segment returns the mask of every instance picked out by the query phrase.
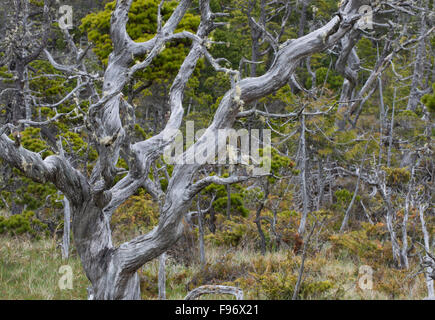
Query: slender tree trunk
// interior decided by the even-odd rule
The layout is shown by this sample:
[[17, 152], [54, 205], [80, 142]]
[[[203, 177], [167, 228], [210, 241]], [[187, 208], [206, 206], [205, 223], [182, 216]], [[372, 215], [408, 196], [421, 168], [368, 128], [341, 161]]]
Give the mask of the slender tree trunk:
[[340, 229], [340, 233], [342, 233], [346, 227], [347, 227], [350, 214], [350, 212], [356, 199], [359, 189], [360, 182], [364, 163], [365, 161], [365, 156], [367, 151], [368, 143], [366, 143], [364, 153], [362, 157], [361, 163], [358, 170], [358, 176], [356, 186], [350, 203], [347, 209]]
[[26, 66], [25, 70], [24, 91], [24, 96], [25, 114], [25, 119], [27, 120], [31, 120], [32, 114], [32, 112], [29, 99], [30, 90], [29, 86], [28, 73], [28, 69]]
[[261, 32], [258, 36], [258, 31], [251, 31], [252, 35], [251, 55], [251, 61], [255, 63], [251, 63], [251, 67], [250, 74], [251, 77], [255, 77], [257, 74], [257, 63], [256, 63], [259, 59], [259, 41], [258, 41], [261, 35]]
[[312, 82], [311, 87], [311, 89], [310, 89], [313, 94], [317, 93], [316, 92], [317, 83], [317, 79], [316, 72], [312, 70], [311, 65], [311, 57], [308, 57], [306, 60], [306, 64], [307, 70], [311, 77]]
[[310, 241], [315, 229], [317, 225], [317, 222], [315, 222], [305, 241], [304, 242], [302, 255], [300, 269], [299, 267], [298, 277], [292, 297], [292, 300], [297, 300], [301, 285], [302, 285], [305, 262], [307, 252]]
[[200, 207], [199, 202], [199, 197], [198, 199], [198, 206], [197, 204], [198, 212], [198, 219], [199, 237], [200, 257], [200, 263], [201, 269], [203, 269], [204, 270], [206, 262], [205, 254], [204, 235], [204, 215]]
[[357, 181], [353, 196], [352, 197], [351, 201], [345, 213], [344, 218], [342, 222], [342, 224], [340, 228], [340, 233], [344, 232], [345, 228], [347, 227], [350, 214], [352, 208], [358, 193], [360, 182], [360, 174], [357, 179]]
[[397, 241], [397, 236], [394, 227], [395, 211], [393, 205], [392, 205], [390, 196], [387, 192], [385, 185], [384, 185], [382, 186], [381, 187], [381, 194], [386, 204], [386, 208], [387, 212], [386, 221], [388, 231], [390, 235], [390, 241], [391, 239], [393, 258], [394, 260], [399, 267], [401, 266], [400, 257], [400, 250], [399, 245]]
[[380, 110], [379, 127], [379, 146], [378, 165], [378, 169], [380, 168], [382, 163], [383, 145], [383, 131], [385, 120], [385, 108], [383, 108]]
[[25, 106], [24, 90], [25, 78], [25, 67], [21, 59], [16, 59], [16, 68], [17, 78], [15, 81], [15, 92], [14, 99], [12, 105], [13, 108], [12, 113], [12, 121], [15, 125], [20, 120], [25, 118], [25, 114], [23, 111], [23, 106]]
[[261, 253], [263, 256], [266, 252], [266, 241], [264, 233], [262, 229], [261, 222], [261, 213], [265, 205], [269, 195], [269, 183], [270, 182], [266, 181], [265, 191], [263, 200], [258, 207], [256, 213], [256, 217], [255, 221], [259, 235], [260, 235], [260, 247]]
[[257, 229], [260, 236], [260, 246], [261, 254], [264, 255], [265, 255], [266, 251], [266, 241], [264, 233], [262, 229], [261, 222], [261, 210], [263, 210], [259, 208], [263, 207], [260, 205], [260, 206], [257, 210], [255, 224], [256, 222]]
[[[420, 101], [422, 94], [418, 87], [422, 85], [423, 80], [426, 61], [427, 56], [426, 54], [426, 41], [424, 37], [427, 31], [426, 18], [424, 12], [421, 16], [420, 32], [419, 36], [422, 37], [417, 47], [416, 55], [414, 63], [414, 69], [411, 86], [409, 99], [408, 101], [407, 110], [415, 111]], [[426, 3], [425, 7], [428, 8]]]
[[[426, 227], [426, 225], [424, 217], [424, 211], [426, 210], [426, 206], [424, 205], [420, 205], [419, 208], [419, 213], [422, 230], [424, 237], [424, 247], [426, 251], [426, 252], [430, 252], [430, 246], [429, 241], [430, 237]], [[428, 293], [428, 298], [431, 299], [435, 299], [434, 282], [434, 281], [431, 276], [434, 270], [430, 267], [428, 267], [425, 274]], [[425, 259], [430, 261], [430, 257], [426, 254]]]
[[307, 9], [311, 1], [312, 0], [303, 0], [303, 4], [302, 5], [300, 18], [299, 22], [298, 37], [302, 37], [304, 35], [305, 31], [307, 14]]
[[216, 230], [215, 219], [215, 212], [213, 206], [210, 207], [209, 222], [209, 230], [214, 234]]
[[[253, 63], [251, 63], [250, 76], [255, 78], [257, 75], [257, 63], [254, 62], [259, 62], [260, 56], [260, 42], [259, 42], [263, 32], [251, 21], [252, 11], [257, 1], [253, 1], [250, 8], [248, 12], [248, 16], [251, 33], [251, 38], [252, 42], [251, 47], [251, 60]], [[260, 0], [260, 17], [258, 22], [261, 26], [265, 27], [265, 0]]]
[[395, 87], [394, 92], [394, 96], [392, 112], [391, 120], [390, 125], [389, 140], [387, 156], [387, 167], [390, 167], [391, 159], [391, 152], [393, 139], [394, 129], [394, 121], [395, 107], [396, 89]]
[[301, 120], [301, 138], [300, 142], [301, 146], [301, 166], [300, 164], [301, 170], [300, 175], [302, 184], [301, 186], [302, 190], [303, 208], [302, 216], [298, 230], [299, 234], [302, 238], [305, 231], [306, 222], [308, 214], [309, 206], [309, 201], [307, 187], [307, 162], [308, 162], [306, 150], [306, 135], [305, 117], [302, 113]]
[[341, 39], [341, 52], [336, 62], [336, 70], [345, 78], [342, 86], [342, 90], [340, 98], [340, 102], [337, 112], [340, 116], [335, 123], [340, 130], [344, 130], [346, 126], [346, 119], [349, 115], [351, 102], [354, 96], [354, 92], [358, 82], [358, 72], [360, 68], [360, 61], [355, 48], [354, 49], [355, 44], [359, 41], [360, 35], [358, 31], [355, 31], [348, 34]]
[[232, 186], [228, 185], [226, 187], [227, 194], [227, 198], [226, 211], [227, 219], [230, 220], [231, 216], [231, 187]]
[[402, 224], [402, 247], [400, 253], [401, 268], [408, 269], [409, 267], [408, 257], [407, 254], [408, 246], [407, 231], [407, 227], [409, 215], [410, 189], [406, 197], [405, 204], [404, 212], [404, 216]]
[[319, 185], [318, 195], [317, 202], [317, 206], [316, 210], [319, 211], [322, 205], [323, 201], [324, 194], [324, 190], [325, 182], [323, 172], [323, 162], [320, 158], [318, 161], [318, 165]]
[[166, 300], [166, 253], [163, 253], [159, 258], [159, 268], [158, 279], [159, 299], [162, 300]]
[[64, 230], [63, 234], [62, 251], [62, 255], [63, 259], [68, 259], [69, 255], [70, 237], [70, 224], [71, 214], [70, 205], [69, 201], [65, 195], [63, 200], [64, 208]]

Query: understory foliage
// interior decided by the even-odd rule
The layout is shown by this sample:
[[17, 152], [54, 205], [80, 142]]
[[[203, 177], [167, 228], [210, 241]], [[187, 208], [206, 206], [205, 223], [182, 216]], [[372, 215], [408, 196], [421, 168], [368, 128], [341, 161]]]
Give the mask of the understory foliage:
[[[179, 262], [170, 254], [166, 266], [167, 299], [183, 299], [188, 291], [202, 284], [222, 284], [238, 286], [243, 289], [246, 299], [291, 299], [298, 274], [301, 257], [288, 250], [272, 251], [263, 256], [253, 249], [230, 248], [223, 246], [217, 247], [209, 242], [206, 247], [208, 260], [204, 269], [197, 263], [198, 255], [191, 256], [189, 266]], [[425, 298], [426, 290], [422, 274], [412, 279], [407, 271], [387, 268], [388, 258], [378, 254], [374, 259], [360, 258], [344, 246], [334, 244], [333, 240], [327, 242], [321, 247], [309, 253], [305, 261], [306, 267], [305, 278], [298, 297], [304, 299], [419, 299]], [[1, 235], [0, 240], [0, 258], [2, 262], [0, 269], [0, 290], [3, 299], [86, 299], [86, 288], [89, 284], [81, 268], [80, 260], [74, 249], [67, 262], [73, 269], [74, 278], [72, 290], [60, 290], [58, 286], [60, 266], [65, 264], [54, 241], [49, 239], [36, 241], [23, 238]], [[159, 266], [157, 260], [147, 265], [139, 271], [143, 299], [158, 299], [157, 275]], [[373, 290], [361, 290], [358, 286], [360, 266], [367, 263], [373, 267]], [[205, 296], [214, 299], [228, 299], [225, 295]], [[418, 266], [412, 263], [411, 270], [417, 270]]]

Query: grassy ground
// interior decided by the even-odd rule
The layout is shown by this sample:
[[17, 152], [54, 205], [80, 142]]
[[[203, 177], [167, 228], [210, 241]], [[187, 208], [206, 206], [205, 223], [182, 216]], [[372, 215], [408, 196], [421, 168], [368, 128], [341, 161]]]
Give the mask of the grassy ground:
[[[20, 239], [5, 237], [0, 237], [0, 299], [86, 299], [87, 296], [86, 289], [89, 284], [82, 270], [80, 261], [76, 256], [64, 261], [61, 257], [60, 248], [56, 248], [56, 244], [52, 240], [30, 241], [24, 238]], [[59, 273], [59, 268], [64, 265], [68, 265], [72, 268], [73, 276], [73, 290], [61, 290], [58, 283], [63, 274]]]
[[[169, 258], [167, 264], [167, 299], [182, 299], [188, 291], [202, 284], [223, 284], [236, 285], [244, 289], [245, 299], [291, 299], [302, 256], [294, 254], [291, 250], [281, 250], [262, 256], [252, 249], [232, 249], [207, 246], [207, 265], [203, 271], [196, 262], [187, 266]], [[68, 261], [62, 261], [60, 250], [52, 240], [32, 241], [2, 236], [0, 240], [0, 299], [86, 299], [86, 289], [89, 283], [83, 272], [78, 257], [73, 253]], [[423, 299], [427, 292], [422, 276], [411, 278], [412, 270], [403, 271], [389, 268], [374, 270], [373, 277], [373, 290], [363, 290], [358, 286], [360, 261], [346, 251], [339, 250], [331, 245], [327, 245], [319, 252], [308, 256], [305, 263], [306, 269], [304, 280], [299, 297], [303, 299]], [[158, 261], [154, 260], [143, 267], [140, 271], [142, 295], [144, 299], [157, 299], [157, 279]], [[63, 265], [71, 266], [73, 273], [73, 290], [60, 290], [58, 283], [62, 276], [58, 269]], [[206, 296], [210, 299], [229, 298], [217, 296]]]

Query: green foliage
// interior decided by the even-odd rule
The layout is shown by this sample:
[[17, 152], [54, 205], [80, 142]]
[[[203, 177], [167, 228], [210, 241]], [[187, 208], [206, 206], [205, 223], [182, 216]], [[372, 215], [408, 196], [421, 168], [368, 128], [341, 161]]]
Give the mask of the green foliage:
[[218, 223], [219, 229], [214, 234], [212, 233], [205, 236], [205, 239], [218, 246], [231, 246], [235, 247], [243, 244], [249, 239], [257, 239], [256, 227], [254, 223], [249, 219], [244, 218], [235, 216], [232, 220], [224, 219], [224, 215], [218, 215]]
[[[271, 184], [274, 184], [279, 177], [287, 175], [290, 173], [296, 175], [298, 174], [298, 171], [294, 170], [296, 163], [290, 159], [290, 158], [280, 154], [275, 148], [271, 148], [270, 152], [272, 156], [271, 163], [271, 173], [274, 175], [267, 178]], [[264, 150], [260, 149], [259, 153], [262, 158], [263, 156]]]
[[[69, 131], [68, 131], [61, 135], [65, 139], [62, 139], [62, 143], [64, 150], [70, 153], [81, 157], [85, 157], [85, 155], [88, 155], [88, 151], [89, 147], [87, 142], [85, 142], [86, 136], [82, 132], [81, 134]], [[93, 161], [97, 159], [97, 154], [95, 150], [91, 149], [89, 153], [89, 160]]]
[[21, 205], [26, 206], [31, 210], [37, 210], [41, 208], [46, 203], [48, 198], [50, 200], [48, 203], [51, 209], [59, 208], [60, 205], [55, 202], [58, 200], [55, 187], [51, 183], [43, 184], [33, 182], [32, 180], [28, 178], [22, 177], [23, 185], [16, 189], [16, 197], [14, 197], [14, 202]]
[[[273, 273], [271, 274], [264, 274], [255, 276], [257, 282], [267, 299], [276, 300], [291, 300], [294, 292], [297, 279], [297, 275], [286, 273]], [[327, 280], [325, 281], [320, 281], [306, 282], [302, 283], [298, 297], [300, 299], [306, 299], [314, 296], [318, 297], [329, 291], [333, 286], [332, 282]]]
[[418, 115], [414, 112], [410, 110], [405, 110], [401, 112], [396, 116], [399, 118], [411, 119], [413, 118], [417, 119], [418, 117]]
[[352, 197], [352, 194], [346, 189], [339, 189], [341, 190], [337, 190], [334, 194], [337, 200], [337, 201], [334, 205], [335, 208], [339, 209], [344, 210], [350, 202]]
[[[252, 269], [247, 276], [238, 279], [234, 282], [246, 290], [250, 287], [258, 292], [258, 297], [275, 300], [291, 300], [294, 292], [298, 276], [298, 266], [300, 258], [293, 256], [290, 251], [284, 257], [280, 256], [276, 257], [270, 256], [264, 257], [262, 256], [254, 258], [252, 264]], [[315, 299], [328, 297], [330, 291], [334, 286], [330, 280], [320, 280], [310, 275], [308, 275], [301, 284], [297, 299]], [[311, 266], [313, 262], [306, 263]], [[315, 263], [322, 263], [316, 261]]]
[[0, 216], [0, 234], [7, 233], [13, 236], [19, 235], [26, 234], [34, 238], [39, 239], [43, 236], [48, 236], [49, 234], [47, 225], [45, 224], [35, 217], [35, 213], [32, 211], [25, 211], [21, 214], [13, 215], [7, 218], [7, 217]]
[[29, 3], [36, 6], [42, 7], [44, 5], [44, 1], [42, 0], [37, 1], [39, 0], [30, 0]]
[[[226, 186], [222, 185], [215, 184], [211, 184], [205, 188], [202, 193], [208, 195], [216, 194], [216, 198], [213, 203], [213, 207], [215, 211], [222, 214], [226, 212], [228, 196]], [[231, 215], [240, 215], [246, 218], [250, 211], [244, 206], [243, 195], [243, 188], [236, 185], [231, 186], [232, 190], [230, 196], [231, 206]]]
[[[367, 68], [371, 67], [372, 66], [376, 63], [377, 57], [377, 53], [376, 46], [374, 46], [372, 40], [364, 37], [357, 43], [357, 52], [358, 56], [363, 57], [364, 57], [364, 60], [362, 65]], [[367, 76], [366, 74], [363, 76]], [[367, 74], [369, 74], [368, 71]]]
[[[340, 75], [334, 70], [327, 67], [320, 67], [314, 72], [316, 72], [317, 84], [321, 86], [325, 83], [328, 88], [332, 90], [338, 90], [341, 88], [343, 81], [343, 77]], [[310, 88], [312, 84], [312, 80], [313, 79], [309, 78], [306, 83], [306, 87]]]
[[[230, 194], [231, 199], [231, 203], [232, 213], [237, 213], [245, 217], [247, 216], [249, 212], [243, 205], [243, 198], [241, 194], [235, 193]], [[213, 204], [214, 209], [218, 212], [224, 212], [226, 209], [227, 201], [227, 197], [219, 197], [221, 198], [217, 198]]]
[[[76, 84], [76, 80], [67, 81], [62, 77], [62, 73], [54, 68], [49, 61], [43, 60], [35, 60], [30, 63], [30, 66], [34, 72], [32, 72], [33, 76], [29, 83], [30, 88], [36, 92], [36, 96], [39, 97], [44, 98], [47, 103], [55, 103], [75, 88]], [[59, 75], [59, 77], [48, 77], [42, 76], [46, 74]], [[58, 110], [64, 111], [61, 106]]]
[[[104, 11], [90, 14], [83, 18], [80, 28], [81, 32], [87, 32], [89, 40], [95, 44], [94, 52], [104, 65], [107, 65], [109, 56], [112, 51], [112, 42], [110, 36], [110, 22], [111, 14], [115, 7], [115, 0], [106, 4]], [[141, 79], [160, 82], [167, 81], [174, 76], [177, 72], [189, 50], [189, 40], [176, 40], [169, 43], [161, 54], [153, 60], [153, 68], [148, 68], [144, 71], [137, 74], [136, 77]], [[128, 33], [133, 40], [137, 42], [144, 42], [154, 37], [157, 29], [157, 10], [160, 0], [138, 0], [134, 1], [129, 12], [129, 21], [126, 27]], [[184, 30], [188, 31], [195, 32], [199, 24], [200, 18], [196, 15], [188, 12], [180, 22], [175, 32], [179, 32]], [[164, 3], [161, 13], [164, 21], [167, 21], [179, 2], [171, 0]]]
[[397, 187], [402, 185], [408, 183], [411, 177], [411, 174], [407, 168], [396, 168], [382, 167], [382, 168], [385, 172], [388, 186], [395, 186]]
[[[0, 76], [1, 78], [12, 79], [13, 77], [13, 76], [9, 71], [7, 66], [3, 66], [1, 67], [0, 68]], [[6, 82], [4, 83], [8, 83], [10, 82]]]
[[143, 190], [137, 195], [132, 196], [117, 209], [114, 214], [111, 221], [111, 226], [115, 237], [121, 241], [128, 241], [132, 236], [142, 234], [150, 230], [158, 224], [158, 209], [151, 199], [150, 196], [145, 194]]
[[342, 234], [331, 235], [330, 239], [334, 245], [342, 249], [347, 250], [352, 254], [357, 257], [364, 260], [366, 262], [372, 262], [380, 259], [380, 257], [386, 257], [390, 259], [391, 255], [384, 245], [374, 236], [376, 233], [379, 226], [384, 227], [381, 225], [377, 225], [373, 226], [369, 224], [363, 224], [360, 230], [353, 231]]
[[[80, 258], [73, 249], [68, 260], [62, 259], [61, 252], [57, 243], [52, 239], [42, 239], [38, 241], [33, 240], [31, 241], [24, 236], [12, 237], [5, 235], [0, 235], [0, 280], [0, 295], [1, 299], [10, 300], [85, 300], [87, 297], [87, 288], [90, 284], [84, 273]], [[67, 263], [72, 268], [73, 276], [73, 290], [61, 290], [59, 287], [59, 280], [61, 276], [59, 272], [59, 268]]]
[[21, 135], [21, 142], [23, 147], [31, 151], [36, 152], [42, 152], [42, 157], [44, 158], [48, 156], [53, 154], [53, 153], [49, 148], [45, 140], [41, 139], [40, 133], [41, 129], [39, 128], [27, 127], [25, 130], [20, 133]]
[[435, 83], [433, 83], [432, 86], [432, 93], [431, 93], [424, 95], [421, 101], [424, 103], [429, 110], [430, 112], [434, 113], [435, 111]]
[[344, 208], [349, 204], [353, 196], [353, 191], [352, 193], [350, 192], [346, 189], [338, 189], [334, 194], [336, 198], [337, 202], [336, 203], [337, 207]]

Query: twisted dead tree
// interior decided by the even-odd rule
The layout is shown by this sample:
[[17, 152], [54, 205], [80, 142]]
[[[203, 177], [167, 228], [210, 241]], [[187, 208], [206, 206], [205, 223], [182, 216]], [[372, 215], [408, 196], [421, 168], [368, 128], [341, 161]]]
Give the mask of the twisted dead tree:
[[[96, 299], [140, 299], [140, 288], [137, 270], [146, 263], [160, 256], [178, 240], [182, 232], [182, 218], [189, 210], [193, 197], [211, 182], [226, 185], [248, 180], [250, 176], [232, 176], [225, 178], [215, 176], [199, 177], [198, 172], [202, 165], [194, 162], [195, 155], [205, 153], [207, 145], [219, 130], [231, 128], [242, 105], [250, 103], [275, 91], [286, 84], [301, 60], [314, 53], [323, 51], [337, 43], [352, 30], [360, 15], [357, 9], [371, 1], [357, 0], [343, 1], [339, 11], [326, 25], [300, 38], [287, 40], [280, 45], [272, 65], [266, 73], [258, 77], [240, 79], [237, 71], [225, 69], [218, 64], [223, 60], [215, 59], [206, 51], [210, 31], [223, 24], [215, 20], [224, 14], [210, 12], [209, 0], [199, 0], [201, 22], [195, 35], [186, 31], [175, 33], [176, 27], [192, 3], [192, 0], [181, 0], [169, 19], [163, 24], [159, 9], [157, 34], [151, 39], [143, 43], [133, 42], [126, 30], [129, 10], [133, 0], [118, 0], [112, 14], [110, 31], [113, 47], [104, 76], [103, 96], [90, 107], [86, 119], [86, 126], [98, 154], [98, 159], [90, 175], [75, 168], [62, 153], [42, 159], [39, 154], [30, 151], [21, 146], [19, 140], [13, 141], [6, 134], [15, 128], [13, 124], [7, 124], [0, 129], [0, 158], [33, 180], [42, 183], [51, 182], [67, 197], [70, 204], [74, 243], [87, 277], [93, 286], [89, 290], [89, 297]], [[199, 59], [204, 56], [219, 71], [228, 72], [232, 77], [232, 87], [223, 97], [211, 123], [199, 140], [181, 155], [188, 161], [175, 165], [166, 191], [162, 190], [158, 182], [151, 179], [149, 174], [154, 162], [160, 159], [166, 147], [175, 139], [176, 131], [181, 125], [184, 113], [183, 102], [183, 91]], [[192, 40], [192, 46], [172, 85], [169, 96], [170, 115], [164, 129], [149, 139], [133, 143], [130, 138], [135, 122], [134, 109], [123, 96], [121, 91], [136, 72], [148, 67], [169, 40], [187, 38]], [[141, 187], [145, 188], [161, 206], [159, 224], [150, 232], [115, 247], [112, 242], [110, 223], [113, 212]], [[122, 179], [115, 183], [116, 176], [124, 171], [116, 166], [120, 156], [128, 163], [128, 172]], [[134, 62], [141, 57], [145, 57], [142, 61]]]

